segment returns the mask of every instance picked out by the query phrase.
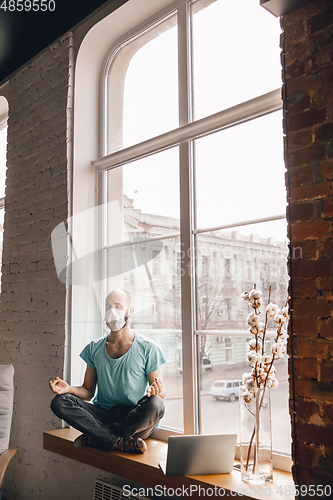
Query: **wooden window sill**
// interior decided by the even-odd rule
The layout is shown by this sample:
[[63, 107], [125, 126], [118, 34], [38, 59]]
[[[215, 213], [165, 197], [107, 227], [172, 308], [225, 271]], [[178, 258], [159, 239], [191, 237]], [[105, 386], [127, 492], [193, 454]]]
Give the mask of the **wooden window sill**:
[[[200, 494], [199, 487], [216, 489], [223, 488], [225, 492], [224, 496], [246, 499], [268, 500], [280, 500], [284, 498], [293, 499], [292, 493], [294, 483], [290, 473], [278, 470], [274, 470], [274, 481], [263, 486], [251, 486], [241, 480], [240, 472], [235, 470], [231, 474], [191, 476], [164, 476], [158, 465], [158, 461], [166, 459], [167, 451], [167, 443], [153, 438], [147, 440], [148, 451], [144, 454], [135, 454], [119, 452], [104, 452], [92, 448], [84, 447], [77, 449], [73, 448], [73, 442], [80, 432], [72, 428], [65, 428], [44, 432], [43, 445], [44, 449], [114, 474], [152, 488], [157, 485], [161, 488], [189, 488], [192, 484], [191, 499], [203, 499], [202, 489]], [[209, 498], [222, 498], [221, 494]]]

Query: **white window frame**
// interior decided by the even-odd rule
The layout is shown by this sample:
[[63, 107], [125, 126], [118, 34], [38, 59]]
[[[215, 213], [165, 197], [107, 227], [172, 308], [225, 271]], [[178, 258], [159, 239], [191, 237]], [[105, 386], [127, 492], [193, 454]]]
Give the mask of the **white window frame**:
[[[195, 244], [195, 235], [206, 232], [269, 221], [285, 219], [285, 214], [279, 214], [275, 216], [252, 220], [210, 228], [194, 229], [192, 220], [191, 169], [192, 141], [196, 139], [268, 114], [281, 109], [282, 105], [280, 88], [196, 121], [191, 120], [190, 106], [191, 72], [189, 52], [189, 23], [188, 0], [178, 0], [119, 39], [111, 48], [105, 59], [101, 74], [100, 127], [101, 131], [99, 148], [100, 157], [92, 162], [98, 178], [98, 206], [106, 205], [106, 176], [108, 171], [175, 146], [179, 146], [181, 199], [180, 210], [180, 236], [181, 246], [184, 252], [183, 270], [194, 264], [193, 251]], [[145, 31], [176, 9], [178, 16], [178, 61], [179, 95], [179, 127], [162, 134], [126, 148], [107, 154], [107, 75], [109, 71], [111, 58], [128, 41]], [[196, 358], [195, 353], [198, 336], [204, 334], [223, 335], [223, 332], [196, 330], [194, 314], [195, 292], [194, 273], [183, 272], [181, 279], [182, 315], [182, 345], [183, 387], [188, 387], [183, 396], [184, 434], [194, 434], [198, 432], [198, 422], [197, 417], [198, 397], [196, 384], [197, 376]], [[99, 248], [107, 249], [105, 230], [105, 212], [101, 210], [99, 220]], [[274, 467], [285, 470], [291, 470], [291, 458], [280, 454], [274, 454]], [[164, 439], [178, 432], [159, 428], [155, 432], [157, 438]]]

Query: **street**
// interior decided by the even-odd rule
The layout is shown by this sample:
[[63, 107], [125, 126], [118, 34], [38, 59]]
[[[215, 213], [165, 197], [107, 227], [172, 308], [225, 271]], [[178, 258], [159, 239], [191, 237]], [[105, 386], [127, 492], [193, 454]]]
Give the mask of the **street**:
[[[201, 434], [236, 433], [239, 435], [239, 399], [233, 402], [225, 401], [217, 401], [208, 393], [213, 380], [221, 378], [219, 374], [211, 373], [203, 373], [203, 388], [200, 399], [201, 405]], [[291, 439], [291, 432], [289, 412], [287, 367], [286, 363], [282, 363], [276, 366], [278, 376], [279, 384], [278, 388], [271, 390], [272, 424], [272, 432], [273, 450], [277, 450], [281, 452], [290, 453]], [[163, 427], [181, 431], [183, 430], [183, 402], [180, 395], [174, 398], [165, 398], [166, 413], [160, 425]], [[181, 383], [180, 378], [177, 385], [178, 391], [180, 394]], [[233, 374], [234, 378], [242, 377], [240, 374]], [[167, 387], [169, 380], [165, 379]], [[264, 407], [263, 411], [268, 411]], [[242, 373], [245, 369], [241, 369]]]

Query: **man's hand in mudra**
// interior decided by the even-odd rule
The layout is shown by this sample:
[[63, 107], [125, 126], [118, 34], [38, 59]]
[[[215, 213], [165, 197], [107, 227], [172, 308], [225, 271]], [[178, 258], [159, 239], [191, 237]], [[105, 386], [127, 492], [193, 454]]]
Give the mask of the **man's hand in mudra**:
[[149, 397], [153, 395], [162, 395], [160, 394], [164, 393], [164, 388], [161, 380], [157, 377], [155, 377], [155, 379], [153, 383], [147, 388], [147, 396]]
[[58, 377], [56, 377], [54, 381], [50, 380], [49, 383], [51, 390], [56, 394], [64, 394], [69, 392], [71, 387], [67, 382], [63, 380]]

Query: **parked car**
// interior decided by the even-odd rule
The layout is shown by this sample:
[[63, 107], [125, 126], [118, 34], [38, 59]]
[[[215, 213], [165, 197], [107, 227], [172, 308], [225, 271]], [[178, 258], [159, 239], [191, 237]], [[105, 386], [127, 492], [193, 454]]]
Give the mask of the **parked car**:
[[227, 399], [232, 402], [237, 398], [239, 398], [239, 391], [242, 384], [242, 380], [215, 380], [210, 390], [210, 394], [217, 400], [223, 400]]

